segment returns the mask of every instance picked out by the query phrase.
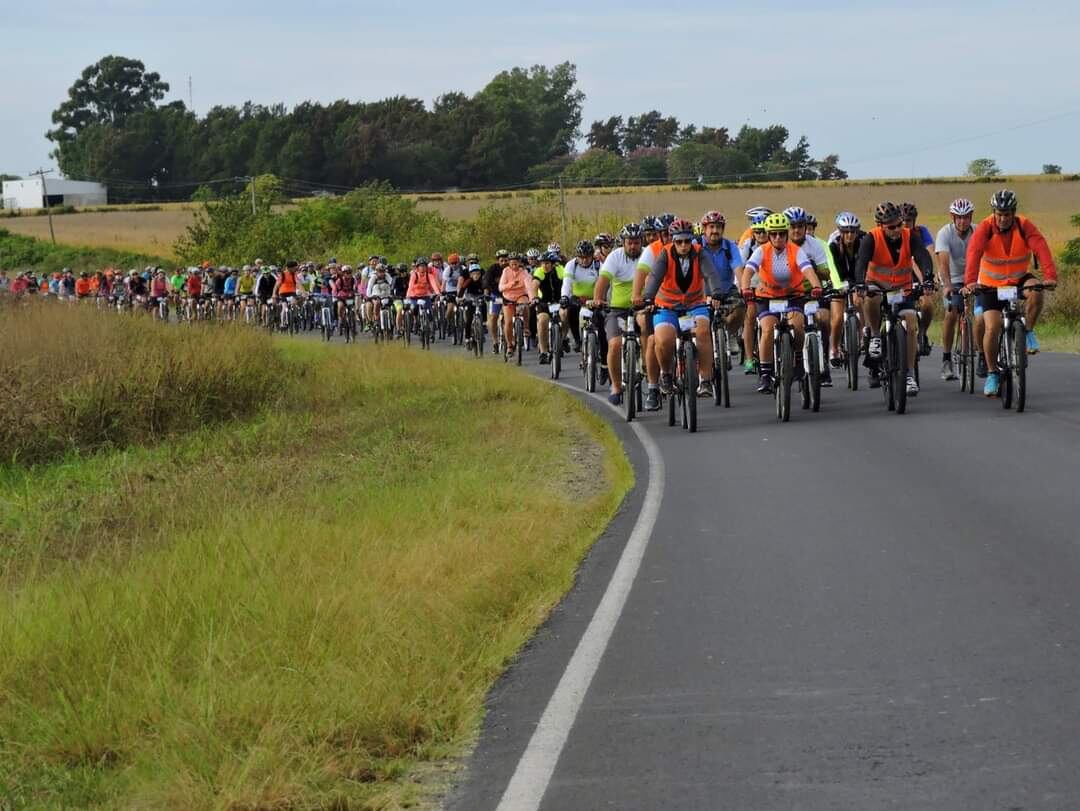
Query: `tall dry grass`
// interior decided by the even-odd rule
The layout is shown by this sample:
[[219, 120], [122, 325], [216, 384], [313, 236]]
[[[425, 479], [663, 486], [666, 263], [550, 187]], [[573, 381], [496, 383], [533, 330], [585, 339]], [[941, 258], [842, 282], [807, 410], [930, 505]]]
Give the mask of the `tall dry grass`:
[[282, 377], [287, 373], [268, 336], [246, 328], [183, 329], [163, 326], [144, 316], [121, 317], [86, 306], [31, 301], [7, 304], [0, 315], [0, 445], [0, 460], [34, 464], [68, 453], [156, 441], [165, 435], [252, 414], [283, 390]]

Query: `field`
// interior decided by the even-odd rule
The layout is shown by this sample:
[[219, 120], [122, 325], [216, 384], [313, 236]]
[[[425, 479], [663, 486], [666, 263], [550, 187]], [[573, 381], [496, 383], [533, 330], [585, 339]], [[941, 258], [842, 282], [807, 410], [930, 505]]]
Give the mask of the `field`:
[[[1028, 177], [993, 183], [954, 182], [852, 181], [846, 184], [772, 184], [751, 188], [690, 191], [664, 187], [633, 189], [571, 189], [566, 191], [567, 214], [584, 218], [596, 231], [614, 221], [638, 220], [643, 214], [669, 211], [695, 219], [708, 209], [723, 210], [741, 233], [744, 209], [760, 203], [777, 209], [796, 203], [814, 212], [825, 224], [840, 210], [851, 209], [868, 221], [873, 208], [880, 200], [911, 201], [918, 205], [923, 223], [934, 229], [945, 222], [948, 202], [963, 195], [975, 201], [978, 217], [988, 213], [988, 198], [996, 186], [1007, 184], [1019, 194], [1022, 212], [1034, 220], [1057, 251], [1077, 232], [1068, 219], [1080, 210], [1080, 181]], [[107, 247], [172, 257], [172, 244], [192, 221], [193, 210], [170, 206], [160, 211], [127, 211], [120, 209], [74, 213], [53, 218], [57, 240], [69, 244]], [[512, 197], [481, 193], [464, 195], [418, 196], [421, 209], [436, 210], [451, 219], [471, 219], [481, 207], [492, 202], [505, 204], [528, 199], [521, 193]], [[3, 219], [0, 225], [13, 232], [49, 239], [48, 222], [44, 216]], [[561, 238], [574, 242], [581, 235], [569, 234]]]
[[[489, 686], [573, 581], [576, 566], [629, 487], [633, 475], [610, 429], [564, 391], [504, 367], [391, 347], [332, 347], [216, 328], [188, 330], [53, 305], [40, 312], [3, 313], [4, 377], [14, 386], [25, 434], [3, 433], [0, 502], [0, 808], [381, 808], [411, 806], [431, 795], [438, 766], [461, 754], [477, 732]], [[47, 391], [34, 388], [41, 358], [72, 357], [75, 363], [53, 364]], [[234, 369], [216, 377], [208, 367], [224, 355]], [[110, 352], [72, 350], [78, 346], [110, 346]], [[242, 388], [225, 379], [249, 375]]]

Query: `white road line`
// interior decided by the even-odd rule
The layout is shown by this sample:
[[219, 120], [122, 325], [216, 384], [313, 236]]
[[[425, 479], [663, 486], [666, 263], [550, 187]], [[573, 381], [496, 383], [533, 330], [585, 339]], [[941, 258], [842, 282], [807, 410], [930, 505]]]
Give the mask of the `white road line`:
[[[648, 457], [648, 485], [638, 517], [607, 588], [575, 651], [554, 691], [498, 805], [498, 811], [535, 811], [540, 805], [572, 726], [618, 621], [640, 566], [658, 515], [664, 490], [665, 466], [656, 443], [638, 422], [630, 422], [630, 426], [643, 446]], [[621, 410], [594, 394], [600, 400], [621, 415]], [[575, 392], [580, 390], [559, 381], [554, 382]]]

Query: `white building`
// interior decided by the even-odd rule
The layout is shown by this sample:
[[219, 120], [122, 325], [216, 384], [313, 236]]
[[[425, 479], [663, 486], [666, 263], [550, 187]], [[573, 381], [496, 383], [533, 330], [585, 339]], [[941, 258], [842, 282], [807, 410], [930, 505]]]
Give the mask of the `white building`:
[[42, 178], [36, 176], [26, 180], [2, 181], [2, 200], [4, 209], [36, 209], [45, 207], [45, 191], [47, 191], [49, 205], [71, 205], [75, 206], [102, 205], [107, 204], [107, 187], [101, 183], [65, 179], [45, 176], [44, 181], [44, 189]]

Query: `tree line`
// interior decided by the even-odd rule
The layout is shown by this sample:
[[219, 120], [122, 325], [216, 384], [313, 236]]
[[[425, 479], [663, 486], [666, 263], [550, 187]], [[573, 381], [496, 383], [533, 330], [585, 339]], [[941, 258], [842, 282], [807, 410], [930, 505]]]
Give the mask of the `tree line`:
[[114, 198], [186, 199], [198, 185], [271, 174], [314, 189], [345, 190], [378, 180], [409, 191], [554, 183], [592, 184], [701, 180], [825, 179], [846, 177], [835, 154], [815, 161], [804, 136], [789, 150], [786, 126], [743, 127], [732, 137], [727, 129], [683, 124], [656, 111], [592, 122], [584, 136], [589, 148], [578, 153], [584, 95], [576, 86], [576, 67], [571, 63], [504, 70], [473, 95], [453, 91], [437, 97], [429, 109], [421, 99], [398, 96], [372, 102], [301, 103], [290, 109], [247, 102], [240, 106], [215, 106], [200, 118], [181, 101], [162, 103], [170, 85], [138, 60], [111, 55], [84, 69], [52, 116], [54, 127], [46, 136], [56, 145], [52, 154], [65, 176], [105, 181]]

